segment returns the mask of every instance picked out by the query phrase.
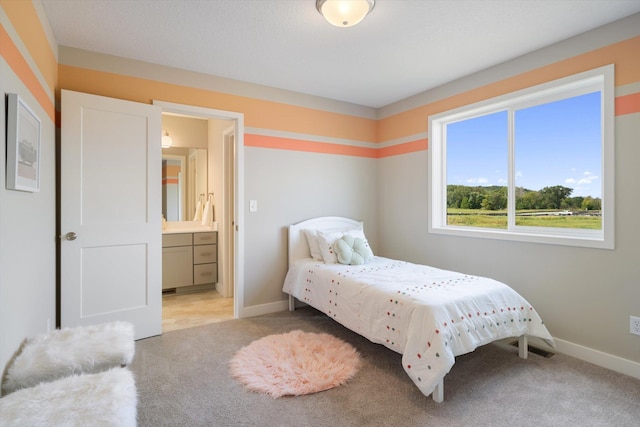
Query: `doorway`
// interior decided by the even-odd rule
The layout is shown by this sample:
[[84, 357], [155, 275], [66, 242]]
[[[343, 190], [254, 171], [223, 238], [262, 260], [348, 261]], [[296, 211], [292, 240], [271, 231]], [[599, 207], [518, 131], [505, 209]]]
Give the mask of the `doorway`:
[[220, 139], [220, 144], [209, 145], [210, 150], [209, 158], [219, 158], [218, 164], [222, 170], [215, 171], [222, 179], [215, 180], [215, 185], [208, 190], [224, 206], [216, 211], [216, 218], [218, 225], [220, 260], [220, 267], [219, 281], [216, 287], [219, 293], [226, 297], [233, 297], [233, 318], [243, 318], [243, 266], [244, 262], [243, 243], [243, 213], [242, 209], [244, 181], [243, 148], [244, 122], [242, 113], [232, 112], [153, 100], [154, 105], [161, 107], [163, 113], [167, 113], [208, 120], [212, 123], [222, 120], [227, 123], [219, 132], [215, 131], [217, 135], [209, 135], [210, 142], [216, 138]]

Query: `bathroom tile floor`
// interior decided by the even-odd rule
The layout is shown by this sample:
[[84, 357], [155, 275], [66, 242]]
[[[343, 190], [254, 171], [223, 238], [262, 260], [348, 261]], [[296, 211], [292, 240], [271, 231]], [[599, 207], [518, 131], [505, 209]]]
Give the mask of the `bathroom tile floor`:
[[212, 323], [233, 319], [233, 298], [225, 298], [215, 290], [178, 294], [163, 294], [162, 325], [163, 332], [167, 332]]

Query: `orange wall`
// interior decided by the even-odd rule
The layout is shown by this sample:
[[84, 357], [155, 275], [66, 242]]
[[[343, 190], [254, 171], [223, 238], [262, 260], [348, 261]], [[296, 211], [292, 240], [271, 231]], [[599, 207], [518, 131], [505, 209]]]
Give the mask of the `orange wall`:
[[51, 119], [55, 120], [55, 107], [51, 98], [47, 94], [53, 92], [58, 78], [57, 62], [33, 5], [30, 1], [12, 0], [0, 0], [0, 5], [11, 22], [18, 36], [28, 51], [45, 83], [42, 84], [23, 56], [5, 28], [0, 23], [0, 55], [33, 95]]
[[[431, 115], [612, 63], [616, 65], [616, 87], [640, 81], [640, 36], [598, 49], [465, 92], [461, 93], [379, 120], [374, 120], [275, 102], [228, 94], [180, 85], [57, 64], [42, 27], [27, 24], [39, 20], [32, 2], [19, 0], [0, 0], [0, 4], [37, 65], [45, 84], [38, 79], [4, 28], [0, 24], [0, 54], [28, 88], [53, 121], [55, 117], [55, 106], [47, 94], [57, 86], [56, 97], [59, 101], [59, 88], [62, 88], [150, 104], [154, 99], [245, 113], [245, 126], [297, 134], [299, 138], [247, 134], [245, 141], [246, 146], [379, 158], [425, 150], [428, 146], [427, 138], [417, 138], [408, 142], [375, 148], [357, 146], [349, 142], [383, 143], [427, 132], [428, 118]], [[616, 97], [616, 116], [640, 112], [640, 92]], [[346, 141], [342, 143], [317, 142], [317, 136]]]
[[[542, 67], [484, 86], [424, 105], [420, 107], [382, 119], [378, 123], [378, 142], [384, 142], [428, 131], [428, 117], [432, 115], [526, 88], [609, 64], [615, 64], [615, 83], [616, 87], [632, 83], [640, 82], [640, 37], [637, 37], [617, 43], [580, 55]], [[616, 100], [616, 115], [640, 112], [640, 94], [620, 96]], [[398, 148], [399, 152], [414, 152], [417, 147], [411, 147], [407, 145], [405, 150]], [[427, 149], [423, 147], [417, 149]]]
[[[635, 37], [483, 86], [442, 99], [378, 120], [368, 119], [281, 103], [228, 94], [181, 85], [98, 71], [59, 64], [59, 87], [67, 89], [147, 103], [154, 99], [244, 113], [246, 126], [283, 132], [282, 136], [247, 134], [245, 138], [245, 146], [378, 158], [426, 150], [429, 142], [423, 137], [410, 138], [428, 132], [428, 116], [438, 113], [498, 96], [612, 63], [616, 66], [616, 87], [640, 81], [640, 37]], [[640, 112], [640, 93], [616, 97], [616, 115]], [[386, 147], [358, 146], [357, 142], [374, 143], [388, 143]], [[392, 141], [402, 138], [410, 141], [396, 144]], [[296, 134], [300, 137], [285, 136], [284, 132]], [[328, 142], [318, 142], [318, 138], [326, 137]]]
[[[376, 121], [363, 118], [257, 99], [162, 82], [75, 67], [61, 64], [59, 68], [59, 88], [145, 103], [150, 103], [155, 99], [184, 104], [244, 113], [245, 126], [295, 133], [365, 142], [372, 142], [376, 140]], [[288, 141], [281, 147], [277, 145], [271, 148], [292, 149]], [[305, 141], [300, 140], [296, 146], [304, 146]]]
[[9, 190], [5, 186], [5, 162], [6, 148], [4, 140], [5, 116], [1, 118], [2, 142], [0, 146], [0, 234], [0, 325], [0, 367], [4, 367], [27, 337], [32, 337], [56, 325], [56, 230], [55, 121], [54, 91], [57, 80], [56, 47], [51, 45], [35, 7], [39, 3], [23, 0], [0, 0], [0, 92], [2, 96], [1, 112], [5, 113], [5, 93], [16, 93], [34, 110], [41, 122], [39, 161], [40, 191], [33, 193]]

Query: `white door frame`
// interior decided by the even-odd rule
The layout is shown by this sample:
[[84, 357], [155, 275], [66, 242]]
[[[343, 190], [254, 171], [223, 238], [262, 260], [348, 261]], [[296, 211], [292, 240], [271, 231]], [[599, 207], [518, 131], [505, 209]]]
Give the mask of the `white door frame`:
[[[223, 139], [223, 160], [225, 171], [235, 171], [235, 126], [231, 126], [222, 132]], [[235, 184], [233, 179], [227, 179], [230, 173], [226, 172], [224, 186], [224, 213], [223, 217], [227, 219], [227, 223], [225, 227], [229, 226], [235, 229], [235, 223], [228, 221], [228, 219], [233, 217], [235, 194], [234, 192]], [[235, 280], [233, 267], [236, 263], [232, 256], [228, 256], [223, 262], [223, 271], [224, 283], [223, 296], [234, 296], [235, 286]], [[223, 247], [230, 248], [234, 248], [233, 234], [227, 234], [224, 238]], [[230, 250], [226, 249], [227, 253]]]
[[234, 258], [235, 262], [234, 269], [235, 286], [234, 293], [234, 318], [243, 318], [244, 279], [243, 275], [244, 269], [244, 212], [242, 208], [244, 204], [244, 117], [243, 113], [220, 110], [162, 101], [153, 100], [153, 104], [161, 107], [163, 112], [167, 112], [211, 119], [233, 120], [235, 128], [235, 149], [236, 155], [235, 160], [234, 181], [235, 185], [234, 192], [235, 205], [234, 210], [234, 216], [235, 230], [232, 230], [234, 237]]

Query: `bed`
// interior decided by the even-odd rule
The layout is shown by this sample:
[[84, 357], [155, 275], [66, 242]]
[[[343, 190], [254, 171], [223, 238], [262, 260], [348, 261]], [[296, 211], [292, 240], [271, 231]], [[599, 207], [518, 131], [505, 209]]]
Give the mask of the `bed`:
[[288, 270], [282, 290], [289, 295], [289, 310], [294, 311], [296, 299], [317, 309], [344, 326], [372, 341], [403, 355], [402, 362], [404, 370], [424, 395], [439, 403], [444, 400], [444, 378], [454, 364], [455, 357], [472, 351], [484, 344], [511, 337], [519, 337], [519, 356], [527, 358], [527, 336], [538, 337], [553, 347], [553, 339], [537, 312], [523, 297], [506, 285], [495, 280], [377, 256], [360, 265], [346, 265], [331, 259], [325, 264], [323, 256], [332, 251], [340, 237], [348, 234], [366, 240], [362, 222], [342, 217], [320, 217], [289, 226]]

